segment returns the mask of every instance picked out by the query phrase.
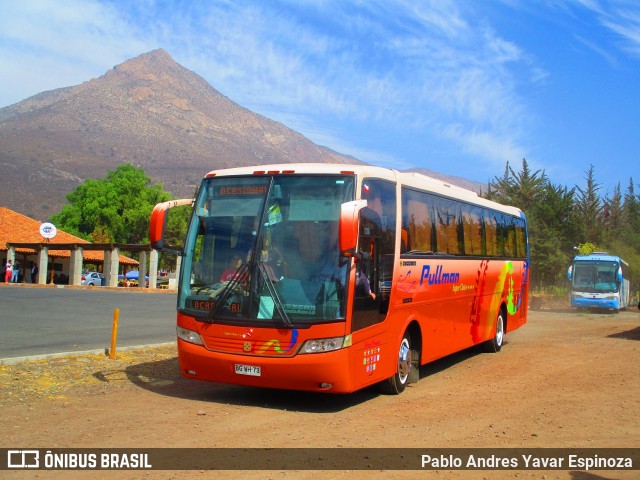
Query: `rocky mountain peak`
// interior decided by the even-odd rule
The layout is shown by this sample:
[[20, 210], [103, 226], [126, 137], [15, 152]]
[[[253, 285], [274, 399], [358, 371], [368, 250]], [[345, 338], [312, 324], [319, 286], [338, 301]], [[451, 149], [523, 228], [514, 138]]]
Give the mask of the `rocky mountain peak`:
[[176, 63], [165, 50], [158, 49], [123, 62], [101, 76], [78, 85], [41, 93], [11, 106], [0, 109], [0, 167], [5, 173], [0, 179], [0, 188], [14, 193], [4, 200], [9, 208], [43, 220], [59, 210], [65, 202], [65, 196], [87, 178], [101, 178], [123, 162], [144, 168], [153, 181], [163, 183], [166, 189], [178, 196], [192, 196], [203, 174], [213, 169], [233, 166], [299, 162], [336, 163], [361, 163], [355, 159], [317, 145], [293, 130], [246, 109], [229, 100], [198, 75]]

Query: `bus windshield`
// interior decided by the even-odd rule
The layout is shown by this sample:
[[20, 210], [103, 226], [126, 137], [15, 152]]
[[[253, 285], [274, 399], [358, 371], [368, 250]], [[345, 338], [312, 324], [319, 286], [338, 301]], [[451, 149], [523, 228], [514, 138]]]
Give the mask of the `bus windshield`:
[[346, 265], [339, 255], [338, 242], [338, 225], [341, 204], [354, 199], [354, 177], [347, 175], [259, 175], [247, 177], [214, 177], [205, 179], [197, 197], [185, 244], [178, 303], [179, 311], [206, 322], [286, 327], [309, 325], [313, 323], [343, 321], [345, 316]]
[[617, 273], [619, 269], [619, 263], [608, 261], [575, 261], [572, 276], [572, 282], [573, 290], [592, 293], [599, 293], [618, 292]]

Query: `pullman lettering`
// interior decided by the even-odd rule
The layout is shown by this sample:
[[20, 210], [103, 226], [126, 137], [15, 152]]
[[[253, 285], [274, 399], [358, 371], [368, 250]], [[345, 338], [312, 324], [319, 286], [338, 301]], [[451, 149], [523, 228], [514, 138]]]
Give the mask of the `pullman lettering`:
[[424, 265], [422, 268], [422, 272], [420, 280], [420, 285], [423, 285], [425, 278], [429, 285], [444, 284], [452, 284], [460, 282], [460, 274], [457, 272], [448, 273], [450, 272], [443, 272], [443, 266], [439, 264], [436, 268], [435, 273], [430, 273], [431, 267], [430, 265]]

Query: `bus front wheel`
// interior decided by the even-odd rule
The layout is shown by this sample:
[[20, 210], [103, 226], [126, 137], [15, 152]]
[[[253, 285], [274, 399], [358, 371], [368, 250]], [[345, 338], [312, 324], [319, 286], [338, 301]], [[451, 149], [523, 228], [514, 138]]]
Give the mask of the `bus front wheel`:
[[407, 330], [404, 335], [400, 344], [398, 354], [398, 363], [396, 373], [390, 378], [380, 383], [381, 390], [385, 393], [394, 395], [402, 393], [405, 389], [409, 382], [410, 375], [412, 368], [415, 368], [412, 362], [413, 354], [411, 346], [411, 336]]
[[504, 311], [500, 309], [496, 318], [495, 325], [495, 333], [493, 338], [487, 341], [483, 345], [484, 351], [490, 353], [496, 353], [500, 351], [502, 347], [504, 339]]

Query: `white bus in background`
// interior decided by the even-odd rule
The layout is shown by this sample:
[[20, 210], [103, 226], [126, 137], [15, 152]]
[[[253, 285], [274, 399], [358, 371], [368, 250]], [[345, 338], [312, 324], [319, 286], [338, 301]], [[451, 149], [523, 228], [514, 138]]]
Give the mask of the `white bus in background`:
[[628, 276], [628, 264], [620, 257], [602, 252], [596, 252], [592, 254], [576, 256], [568, 271], [568, 277], [571, 284], [571, 306], [578, 308], [599, 309], [619, 311], [628, 307], [630, 299], [630, 284]]

